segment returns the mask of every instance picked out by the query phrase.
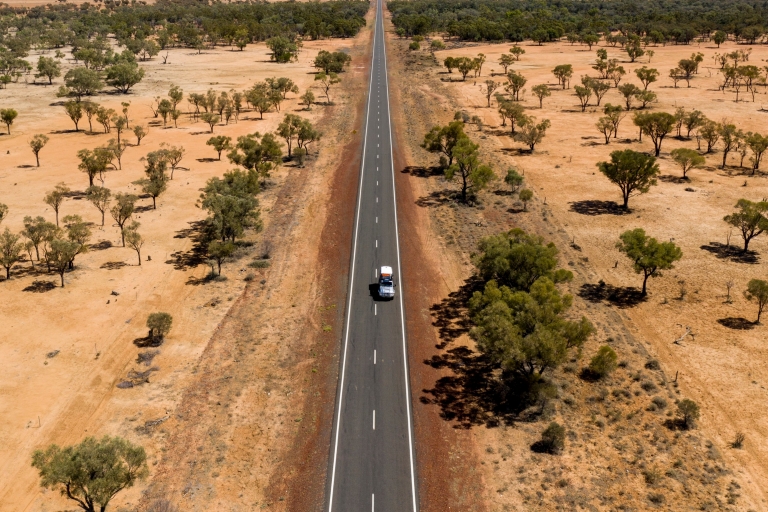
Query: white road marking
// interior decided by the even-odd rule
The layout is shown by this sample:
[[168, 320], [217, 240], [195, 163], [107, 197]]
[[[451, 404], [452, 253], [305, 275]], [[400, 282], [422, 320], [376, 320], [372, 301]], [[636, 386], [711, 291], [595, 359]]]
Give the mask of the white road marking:
[[377, 314], [377, 304], [374, 304], [374, 310], [376, 316]]
[[[408, 369], [408, 359], [406, 343], [406, 332], [405, 328], [402, 281], [400, 275], [399, 278], [401, 289], [399, 294], [400, 310], [402, 331], [402, 342], [405, 388], [405, 399], [407, 410], [409, 452], [412, 493], [412, 508], [413, 512], [417, 512], [419, 509], [417, 503], [415, 474], [414, 461], [414, 453], [410, 397], [411, 397]], [[396, 195], [393, 150], [390, 143], [390, 164], [392, 171], [393, 195], [397, 262], [398, 268], [402, 273], [400, 258]], [[389, 95], [388, 76], [385, 72], [385, 80], [389, 122], [389, 140], [392, 141], [391, 124], [391, 116], [389, 112]], [[385, 71], [387, 68], [386, 50], [383, 53]], [[381, 43], [385, 46], [385, 40]]]
[[[333, 511], [333, 503], [335, 484], [335, 473], [338, 457], [339, 434], [341, 429], [341, 418], [343, 399], [343, 394], [346, 365], [346, 356], [348, 351], [350, 322], [348, 316], [346, 328], [342, 361], [342, 367], [339, 382], [339, 395], [335, 437], [334, 444], [334, 450], [331, 481], [329, 497], [329, 511]], [[360, 180], [358, 194], [358, 200], [355, 224], [355, 232], [352, 252], [352, 268], [350, 274], [350, 282], [349, 287], [347, 311], [351, 313], [351, 307], [354, 285], [354, 272], [356, 260], [356, 251], [358, 235], [364, 172], [364, 166], [366, 150], [366, 142], [367, 137], [364, 137], [364, 143], [363, 154], [361, 162]], [[372, 82], [374, 66], [372, 64], [370, 73], [369, 92], [369, 99], [372, 91]], [[367, 135], [369, 112], [370, 114], [370, 99], [367, 106], [366, 119], [366, 135]], [[374, 43], [372, 51], [372, 58], [374, 58], [376, 53], [375, 34], [374, 35]], [[375, 27], [375, 32], [378, 32], [378, 21]]]
[[374, 366], [376, 363], [377, 357], [377, 353], [375, 348], [374, 350]]
[[375, 246], [378, 247], [378, 240], [375, 241]]
[[376, 217], [376, 223], [378, 223], [378, 217]]
[[373, 410], [373, 429], [374, 431], [376, 427], [376, 423], [375, 410]]
[[378, 187], [379, 183], [378, 180], [377, 180], [376, 184]]
[[372, 507], [371, 511], [374, 512], [375, 504], [375, 496], [376, 495], [372, 494]]

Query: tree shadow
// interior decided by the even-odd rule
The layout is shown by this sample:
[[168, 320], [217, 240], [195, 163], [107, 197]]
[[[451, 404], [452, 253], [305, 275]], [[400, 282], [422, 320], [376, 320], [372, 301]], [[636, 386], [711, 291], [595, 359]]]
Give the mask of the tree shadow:
[[434, 207], [443, 205], [454, 201], [455, 197], [454, 198], [455, 192], [446, 189], [442, 190], [434, 191], [427, 195], [419, 198], [415, 201], [415, 204], [421, 207]]
[[111, 262], [106, 262], [100, 266], [100, 268], [108, 270], [117, 270], [129, 265], [127, 263], [120, 261], [109, 261]]
[[133, 342], [137, 347], [141, 348], [154, 347], [158, 347], [162, 345], [163, 341], [162, 339], [155, 339], [150, 336], [146, 336], [144, 337], [140, 337], [133, 340]]
[[626, 209], [614, 201], [588, 200], [572, 202], [570, 208], [571, 211], [584, 215], [592, 216], [603, 215], [626, 215], [632, 212], [628, 209]]
[[441, 341], [436, 347], [442, 349], [461, 336], [469, 332], [471, 326], [466, 306], [470, 298], [475, 291], [481, 291], [483, 286], [483, 280], [476, 276], [472, 276], [464, 281], [463, 285], [457, 290], [451, 293], [439, 303], [433, 305], [429, 308], [434, 319], [432, 325], [438, 328]]
[[749, 330], [753, 329], [756, 325], [755, 323], [744, 318], [740, 317], [728, 317], [716, 320], [719, 324], [727, 328], [735, 330]]
[[105, 250], [113, 247], [113, 245], [111, 241], [106, 240], [102, 240], [97, 243], [89, 245], [89, 250], [97, 250], [95, 251]]
[[415, 177], [424, 178], [428, 178], [438, 176], [443, 176], [444, 174], [443, 170], [438, 166], [430, 167], [410, 166], [406, 166], [401, 172]]
[[424, 361], [424, 364], [438, 370], [449, 369], [452, 373], [439, 378], [432, 389], [423, 389], [423, 394], [420, 398], [420, 403], [437, 405], [441, 408], [440, 415], [444, 420], [455, 422], [454, 429], [469, 429], [475, 426], [484, 426], [488, 428], [512, 424], [517, 421], [534, 421], [540, 416], [547, 401], [545, 389], [551, 389], [551, 385], [543, 380], [533, 381], [502, 374], [484, 355], [476, 353], [464, 346], [458, 346]]
[[[219, 159], [215, 158], [199, 158], [195, 160], [199, 161], [197, 162], [207, 163], [219, 161]], [[177, 169], [179, 169], [178, 166]]]
[[668, 183], [675, 183], [677, 184], [690, 183], [690, 178], [686, 177], [670, 175], [660, 175], [658, 180]]
[[597, 284], [584, 283], [577, 294], [582, 298], [593, 303], [599, 303], [606, 302], [614, 306], [621, 308], [627, 308], [635, 306], [647, 300], [647, 296], [643, 296], [640, 290], [634, 287], [617, 287], [601, 282]]
[[178, 251], [171, 253], [170, 257], [165, 263], [173, 265], [176, 270], [183, 270], [196, 267], [201, 264], [205, 263], [207, 250], [204, 246], [206, 221], [204, 220], [188, 222], [189, 227], [178, 231], [174, 238], [182, 239], [189, 238], [193, 241], [193, 245], [191, 249], [187, 251]]
[[151, 211], [155, 209], [152, 205], [144, 205], [140, 206], [136, 206], [134, 211], [136, 212], [134, 213], [143, 213], [149, 211]]
[[44, 293], [52, 290], [57, 287], [55, 283], [51, 281], [43, 281], [37, 280], [30, 284], [21, 291], [36, 293]]
[[20, 164], [22, 165], [18, 165], [17, 168], [26, 169], [31, 168], [35, 168], [36, 166], [29, 164]]
[[745, 252], [741, 249], [737, 247], [716, 242], [710, 242], [709, 244], [700, 246], [700, 249], [704, 250], [713, 254], [720, 259], [726, 259], [738, 263], [756, 264], [759, 260], [759, 254], [755, 251], [749, 250]]

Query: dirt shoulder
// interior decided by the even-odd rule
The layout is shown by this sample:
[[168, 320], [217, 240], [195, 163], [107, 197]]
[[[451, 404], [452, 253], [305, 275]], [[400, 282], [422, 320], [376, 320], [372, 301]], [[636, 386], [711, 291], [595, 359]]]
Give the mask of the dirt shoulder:
[[[493, 109], [487, 109], [479, 85], [487, 76], [461, 84], [442, 81], [443, 69], [428, 51], [410, 52], [406, 41], [390, 38], [390, 66], [400, 77], [390, 82], [401, 102], [398, 148], [403, 157], [400, 178], [413, 195], [400, 207], [421, 220], [412, 228], [431, 270], [415, 283], [424, 303], [409, 309], [409, 329], [418, 317], [427, 341], [411, 365], [418, 436], [430, 432], [452, 432], [438, 439], [419, 439], [419, 446], [439, 446], [429, 454], [419, 452], [423, 500], [445, 500], [456, 510], [548, 510], [582, 508], [597, 510], [644, 510], [657, 507], [679, 510], [758, 510], [763, 508], [757, 469], [743, 460], [750, 450], [733, 450], [719, 432], [721, 403], [696, 388], [686, 362], [663, 355], [672, 347], [670, 334], [663, 338], [642, 327], [638, 315], [651, 324], [659, 308], [634, 310], [586, 297], [583, 292], [604, 280], [613, 284], [618, 271], [609, 271], [617, 258], [610, 250], [623, 224], [607, 224], [613, 218], [594, 218], [566, 212], [572, 198], [600, 181], [592, 175], [595, 161], [608, 151], [589, 142], [597, 114], [576, 123], [566, 96], [544, 112], [536, 112], [531, 98], [526, 106], [535, 116], [552, 118], [553, 131], [532, 157], [518, 151]], [[482, 237], [519, 227], [553, 241], [561, 252], [561, 264], [576, 275], [566, 290], [575, 296], [573, 316], [588, 316], [598, 332], [568, 363], [548, 377], [556, 389], [555, 397], [530, 407], [516, 408], [486, 362], [475, 352], [463, 304], [475, 289], [469, 257]], [[431, 125], [447, 123], [459, 109], [483, 118], [484, 128], [468, 127], [469, 136], [483, 147], [483, 160], [491, 163], [499, 176], [513, 165], [524, 170], [528, 186], [537, 193], [528, 213], [499, 179], [483, 194], [478, 207], [462, 207], [450, 199], [456, 185], [445, 182], [434, 167], [436, 158], [417, 147]], [[553, 60], [578, 63], [577, 73], [586, 73], [593, 56], [563, 57], [549, 48], [541, 50], [525, 48], [537, 54], [519, 66], [533, 85], [545, 81]], [[599, 346], [608, 344], [619, 354], [620, 367], [609, 379], [595, 384], [579, 374]], [[567, 450], [555, 457], [531, 450], [552, 419], [567, 427]], [[699, 429], [685, 432], [674, 428], [675, 402], [688, 396], [701, 403], [703, 416]], [[508, 45], [470, 45], [446, 51], [439, 56], [487, 54], [489, 70]], [[670, 298], [678, 272], [652, 285]], [[662, 218], [654, 219], [648, 206], [639, 213], [653, 231], [665, 222]], [[637, 278], [625, 268], [620, 282], [625, 286]], [[610, 187], [599, 185], [600, 194], [617, 194]], [[459, 491], [466, 485], [475, 485], [474, 495]], [[625, 119], [627, 135], [633, 129]], [[420, 348], [411, 340], [414, 353]]]

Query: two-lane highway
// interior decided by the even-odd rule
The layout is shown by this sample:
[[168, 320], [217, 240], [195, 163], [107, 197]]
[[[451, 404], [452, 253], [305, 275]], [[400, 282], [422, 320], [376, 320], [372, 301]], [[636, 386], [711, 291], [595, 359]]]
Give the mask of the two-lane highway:
[[[382, 0], [377, 1], [369, 92], [365, 122], [363, 153], [356, 212], [347, 309], [341, 352], [341, 364], [327, 480], [327, 511], [334, 512], [384, 511], [389, 512], [417, 512], [418, 507], [406, 339], [404, 325], [403, 292], [399, 248], [387, 74], [382, 8]], [[393, 301], [380, 301], [375, 294], [378, 270], [383, 265], [393, 267], [396, 295]]]

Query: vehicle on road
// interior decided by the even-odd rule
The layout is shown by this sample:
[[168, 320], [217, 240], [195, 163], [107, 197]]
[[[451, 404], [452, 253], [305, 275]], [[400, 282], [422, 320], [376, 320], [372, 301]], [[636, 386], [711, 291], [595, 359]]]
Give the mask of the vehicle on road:
[[388, 266], [382, 266], [380, 270], [378, 293], [379, 297], [385, 299], [390, 299], [394, 298], [395, 294], [392, 268]]

